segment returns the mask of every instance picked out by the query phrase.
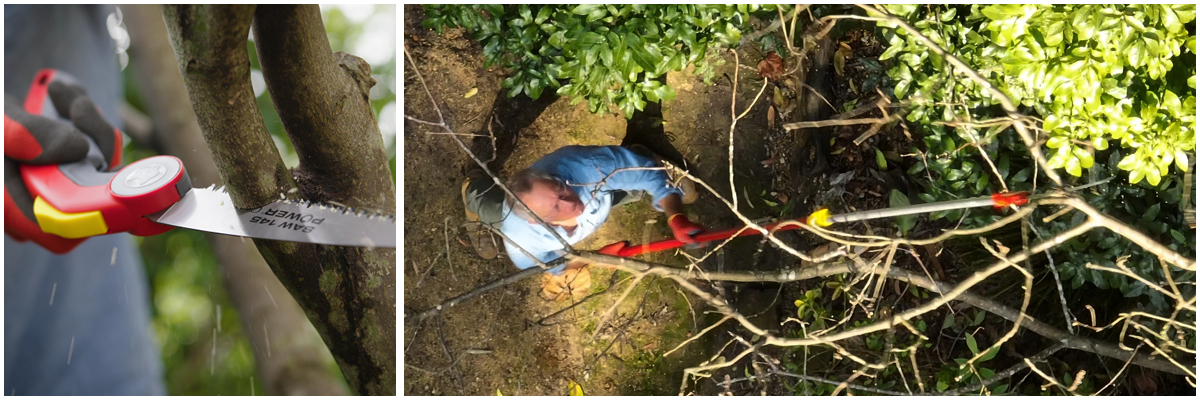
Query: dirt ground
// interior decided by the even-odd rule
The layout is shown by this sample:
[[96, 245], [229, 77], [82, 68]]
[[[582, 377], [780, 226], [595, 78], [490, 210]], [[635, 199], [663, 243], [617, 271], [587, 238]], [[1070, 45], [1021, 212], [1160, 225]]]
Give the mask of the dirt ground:
[[[530, 278], [473, 298], [421, 323], [404, 325], [404, 395], [563, 395], [571, 380], [579, 383], [588, 395], [677, 394], [684, 368], [699, 364], [722, 352], [721, 328], [665, 358], [663, 354], [715, 320], [695, 297], [686, 296], [672, 283], [647, 279], [630, 293], [611, 322], [593, 336], [601, 316], [631, 283], [627, 275], [593, 271], [593, 292], [598, 294], [552, 318], [545, 318], [571, 304], [541, 300], [539, 278]], [[733, 133], [735, 190], [729, 188], [730, 105], [735, 73], [733, 55], [726, 53], [711, 85], [688, 73], [668, 73], [667, 82], [679, 95], [661, 106], [663, 132], [690, 170], [730, 201], [736, 192], [740, 211], [752, 218], [779, 214], [789, 201], [804, 214], [818, 206], [815, 194], [829, 189], [823, 176], [796, 173], [795, 134], [767, 127], [767, 114], [772, 92], [770, 85]], [[425, 310], [449, 298], [517, 272], [504, 255], [494, 260], [481, 260], [465, 240], [463, 208], [459, 191], [468, 157], [450, 135], [436, 134], [440, 129], [406, 119], [404, 133], [404, 310], [407, 315]], [[405, 66], [405, 115], [429, 121], [438, 120], [438, 109], [455, 132], [484, 134], [500, 91], [501, 72], [484, 69], [481, 48], [458, 30], [448, 30], [440, 36], [419, 26], [423, 14], [419, 6], [405, 6], [404, 43], [412, 61]], [[565, 97], [554, 102], [516, 136], [516, 147], [499, 172], [504, 177], [565, 144], [616, 145], [629, 140], [625, 116], [589, 114], [585, 103], [571, 106]], [[591, 250], [621, 239], [642, 242], [671, 237], [660, 215], [645, 202], [618, 208], [603, 229], [577, 247]], [[796, 312], [777, 285], [722, 286], [716, 289], [763, 327], [780, 326], [780, 316]], [[742, 240], [700, 264], [704, 269], [780, 267], [779, 256], [754, 240]], [[714, 231], [742, 225], [718, 197], [702, 189], [700, 200], [687, 208], [692, 219]], [[739, 50], [742, 66], [738, 72], [737, 110], [740, 114], [757, 96], [764, 80], [753, 66], [765, 56], [751, 45]], [[863, 177], [847, 189], [862, 207], [886, 203], [886, 189]], [[836, 171], [861, 169], [864, 159], [874, 161], [874, 151], [865, 146], [830, 160]], [[660, 254], [642, 259], [673, 265], [686, 265], [686, 255]], [[432, 104], [413, 68], [419, 71], [437, 104]], [[814, 244], [796, 237], [801, 251]]]

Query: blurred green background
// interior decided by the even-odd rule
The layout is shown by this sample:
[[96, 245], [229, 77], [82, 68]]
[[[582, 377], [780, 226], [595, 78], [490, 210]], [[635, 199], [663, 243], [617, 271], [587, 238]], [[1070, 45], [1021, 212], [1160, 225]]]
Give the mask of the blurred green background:
[[[243, 332], [237, 311], [231, 303], [221, 280], [221, 271], [203, 233], [184, 229], [175, 229], [161, 235], [137, 238], [143, 255], [151, 294], [154, 336], [160, 346], [168, 392], [173, 395], [263, 395], [263, 384], [256, 374], [252, 347]], [[371, 65], [376, 85], [371, 89], [370, 98], [386, 146], [393, 182], [396, 182], [396, 26], [397, 14], [395, 5], [320, 5], [331, 48], [361, 57]], [[252, 64], [252, 79], [262, 115], [288, 168], [298, 166], [298, 160], [265, 88], [253, 42], [247, 42]], [[121, 53], [127, 101], [133, 108], [147, 112], [134, 81], [139, 78], [127, 66], [128, 57]], [[152, 151], [138, 147], [127, 140], [127, 162], [154, 155]], [[120, 48], [121, 35], [125, 34], [119, 20], [110, 19], [110, 29]], [[330, 369], [340, 378], [337, 366], [326, 349], [322, 349]], [[316, 338], [317, 332], [310, 327], [311, 334]]]

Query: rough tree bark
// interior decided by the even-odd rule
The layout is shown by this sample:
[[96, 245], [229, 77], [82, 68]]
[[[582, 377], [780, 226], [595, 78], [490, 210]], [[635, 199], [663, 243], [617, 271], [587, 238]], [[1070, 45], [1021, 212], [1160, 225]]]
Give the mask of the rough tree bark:
[[[207, 238], [218, 261], [226, 289], [240, 317], [243, 329], [253, 346], [256, 369], [267, 395], [348, 395], [346, 389], [326, 366], [324, 345], [309, 331], [310, 324], [299, 306], [271, 271], [251, 242], [235, 237], [208, 233]], [[218, 170], [205, 144], [176, 64], [159, 6], [141, 4], [122, 6], [131, 40], [131, 63], [138, 78], [135, 83], [143, 97], [154, 125], [152, 140], [160, 152], [180, 157], [187, 167], [193, 184], [199, 187], [222, 183]]]
[[[181, 75], [208, 146], [236, 207], [257, 208], [283, 197], [337, 204], [395, 214], [395, 187], [391, 179], [383, 144], [367, 96], [372, 84], [369, 65], [352, 55], [331, 52], [317, 6], [169, 5], [162, 8]], [[395, 395], [395, 249], [330, 246], [263, 240], [253, 240], [264, 259], [306, 313], [330, 349], [352, 390], [358, 394]], [[299, 155], [300, 166], [290, 172], [284, 165], [268, 133], [254, 100], [246, 42], [252, 21], [262, 71], [281, 120]]]

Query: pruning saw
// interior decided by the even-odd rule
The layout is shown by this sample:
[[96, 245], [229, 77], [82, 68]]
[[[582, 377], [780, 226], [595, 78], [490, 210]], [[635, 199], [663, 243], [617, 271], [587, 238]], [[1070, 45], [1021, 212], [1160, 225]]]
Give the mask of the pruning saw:
[[[39, 226], [45, 232], [71, 239], [123, 232], [141, 236], [156, 235], [177, 227], [234, 236], [331, 245], [395, 248], [396, 244], [396, 225], [394, 216], [304, 201], [280, 200], [255, 209], [237, 209], [224, 188], [194, 188], [181, 160], [177, 157], [162, 155], [145, 158], [110, 172], [98, 145], [89, 137], [90, 148], [86, 159], [74, 163], [51, 165], [20, 165], [20, 173], [34, 201], [33, 210]], [[74, 82], [73, 78], [60, 71], [44, 68], [36, 75], [25, 102], [26, 112], [51, 118], [60, 118], [48, 96], [49, 85], [54, 81]]]

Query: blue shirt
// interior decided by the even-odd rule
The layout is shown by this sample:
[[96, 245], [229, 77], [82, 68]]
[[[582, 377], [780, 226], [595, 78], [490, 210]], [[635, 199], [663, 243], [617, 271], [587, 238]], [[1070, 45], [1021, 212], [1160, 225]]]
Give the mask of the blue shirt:
[[[613, 205], [613, 193], [619, 191], [643, 191], [652, 195], [652, 205], [657, 210], [662, 211], [659, 201], [671, 194], [682, 195], [682, 191], [670, 185], [668, 176], [664, 170], [638, 169], [613, 172], [623, 168], [638, 167], [661, 167], [654, 160], [648, 159], [620, 146], [565, 146], [543, 157], [530, 167], [540, 169], [566, 182], [579, 196], [584, 205], [583, 213], [577, 219], [578, 225], [570, 235], [563, 227], [552, 227], [556, 232], [570, 244], [578, 243], [599, 229], [608, 217]], [[522, 270], [538, 265], [525, 251], [545, 264], [567, 254], [561, 242], [548, 230], [536, 222], [530, 222], [512, 213], [512, 208], [507, 202], [503, 207], [504, 218], [500, 224], [500, 230], [510, 240], [505, 240], [506, 251], [514, 264]], [[548, 272], [560, 273], [564, 267], [560, 266]]]
[[[4, 395], [78, 396], [83, 395], [127, 396], [134, 395], [167, 395], [161, 357], [151, 326], [150, 291], [139, 251], [129, 234], [93, 236], [65, 255], [56, 255], [30, 242], [16, 242], [6, 235], [4, 242]], [[113, 6], [77, 5], [4, 5], [5, 93], [23, 100], [38, 68], [57, 68], [73, 76], [87, 88], [88, 96], [114, 127], [121, 128], [116, 107], [125, 96], [115, 50], [105, 22]]]

